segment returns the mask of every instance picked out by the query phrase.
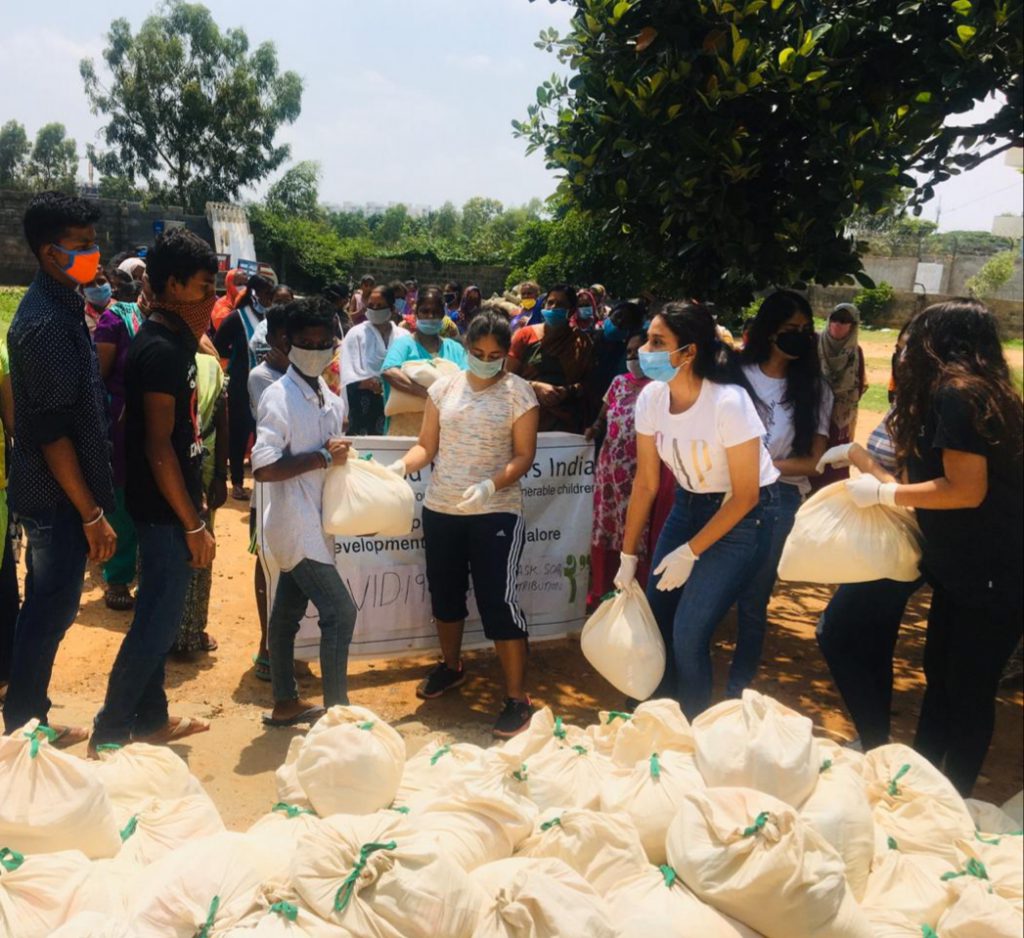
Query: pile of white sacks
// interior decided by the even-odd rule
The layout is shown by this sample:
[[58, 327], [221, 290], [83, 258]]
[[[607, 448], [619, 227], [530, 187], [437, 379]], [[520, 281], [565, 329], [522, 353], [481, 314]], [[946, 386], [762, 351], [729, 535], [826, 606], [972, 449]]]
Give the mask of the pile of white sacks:
[[0, 933], [13, 938], [634, 938], [1021, 938], [1024, 906], [1020, 795], [1004, 808], [963, 800], [936, 769], [904, 745], [886, 746], [863, 756], [812, 736], [811, 721], [765, 696], [751, 692], [710, 709], [691, 725], [672, 701], [642, 703], [632, 715], [606, 712], [585, 730], [539, 710], [526, 733], [490, 750], [435, 737], [410, 757], [400, 734], [364, 707], [335, 707], [293, 745], [277, 775], [279, 803], [245, 833], [226, 831], [214, 806], [181, 760], [168, 749], [139, 745], [105, 751], [92, 763], [56, 751], [36, 726], [0, 740]]

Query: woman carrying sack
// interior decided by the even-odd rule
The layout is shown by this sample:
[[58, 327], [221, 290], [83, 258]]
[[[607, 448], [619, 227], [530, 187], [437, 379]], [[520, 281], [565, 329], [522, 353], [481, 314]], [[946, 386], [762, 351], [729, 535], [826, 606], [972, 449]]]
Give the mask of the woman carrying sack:
[[741, 356], [743, 372], [753, 392], [757, 409], [767, 430], [765, 442], [776, 469], [781, 473], [770, 548], [742, 589], [737, 604], [737, 647], [727, 685], [727, 697], [739, 697], [752, 681], [760, 661], [767, 624], [767, 611], [783, 549], [802, 499], [812, 490], [809, 477], [818, 475], [817, 463], [826, 450], [833, 395], [821, 376], [810, 305], [802, 295], [789, 291], [777, 291], [764, 300], [748, 329], [748, 337]]
[[533, 466], [540, 408], [529, 383], [504, 370], [512, 335], [506, 318], [492, 311], [483, 311], [472, 320], [467, 333], [468, 371], [440, 379], [431, 386], [419, 442], [389, 468], [403, 476], [435, 463], [424, 502], [423, 517], [427, 579], [443, 657], [416, 690], [420, 698], [433, 699], [466, 681], [461, 650], [470, 575], [485, 636], [494, 642], [506, 683], [506, 701], [492, 731], [499, 739], [514, 736], [528, 725], [533, 709], [525, 688], [528, 625], [516, 598], [516, 573], [524, 541], [523, 503], [519, 480]]
[[[859, 401], [867, 389], [866, 372], [864, 356], [859, 344], [859, 311], [852, 303], [840, 303], [831, 313], [825, 330], [820, 334], [818, 352], [824, 379], [833, 392], [834, 400], [828, 443], [830, 447], [852, 443], [855, 437]], [[811, 483], [815, 491], [833, 482], [847, 478], [849, 474], [845, 469], [829, 468]]]
[[366, 298], [365, 320], [349, 330], [342, 341], [340, 371], [347, 398], [349, 417], [348, 433], [352, 436], [379, 436], [384, 434], [386, 424], [381, 373], [384, 360], [392, 343], [401, 333], [393, 321], [395, 297], [389, 286], [373, 287]]
[[717, 339], [714, 319], [706, 308], [696, 303], [673, 302], [654, 316], [648, 331], [648, 344], [639, 351], [642, 370], [653, 382], [641, 392], [636, 409], [638, 465], [627, 514], [620, 565], [614, 584], [624, 590], [635, 579], [641, 538], [659, 490], [661, 461], [671, 469], [678, 484], [676, 501], [660, 535], [652, 561], [653, 573], [646, 592], [665, 642], [669, 663], [657, 696], [673, 697], [691, 720], [710, 704], [712, 691], [711, 638], [718, 623], [737, 598], [769, 544], [779, 497], [777, 483], [780, 474], [761, 440], [766, 431], [747, 392], [728, 378], [721, 357], [727, 354]]
[[[414, 317], [414, 335], [398, 335], [390, 346], [382, 364], [385, 408], [393, 390], [422, 400], [424, 408], [428, 396], [427, 387], [415, 382], [401, 367], [408, 362], [443, 360], [453, 363], [464, 371], [466, 367], [466, 350], [460, 342], [450, 338], [441, 338], [441, 332], [444, 320], [444, 301], [439, 287], [428, 286], [421, 291], [417, 311]], [[388, 418], [387, 433], [392, 436], [418, 436], [423, 420], [423, 410], [416, 412], [396, 414]]]
[[994, 726], [994, 700], [1001, 674], [1021, 635], [1024, 606], [1021, 571], [1024, 560], [1024, 498], [1022, 494], [1022, 401], [1009, 373], [993, 315], [978, 300], [960, 299], [927, 307], [910, 322], [905, 349], [896, 372], [896, 401], [888, 422], [905, 484], [856, 449], [825, 454], [832, 465], [852, 458], [864, 474], [846, 483], [859, 508], [884, 505], [914, 508], [924, 540], [923, 570], [933, 590], [924, 658], [926, 686], [914, 747], [943, 771], [963, 796], [969, 796], [985, 759]]

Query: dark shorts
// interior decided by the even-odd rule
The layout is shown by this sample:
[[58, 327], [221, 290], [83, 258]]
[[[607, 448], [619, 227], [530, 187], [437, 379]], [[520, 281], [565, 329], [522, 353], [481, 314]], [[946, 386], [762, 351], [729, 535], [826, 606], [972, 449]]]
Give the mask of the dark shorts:
[[527, 639], [527, 623], [517, 599], [516, 576], [525, 536], [522, 516], [507, 512], [475, 515], [459, 515], [440, 513], [424, 507], [422, 515], [426, 552], [426, 572], [434, 619], [453, 623], [464, 620], [468, 614], [466, 599], [471, 577], [485, 636], [492, 641]]

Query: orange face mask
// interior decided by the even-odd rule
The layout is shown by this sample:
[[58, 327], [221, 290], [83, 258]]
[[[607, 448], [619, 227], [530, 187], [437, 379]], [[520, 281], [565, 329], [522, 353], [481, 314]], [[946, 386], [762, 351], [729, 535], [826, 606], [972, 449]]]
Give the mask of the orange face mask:
[[99, 246], [80, 251], [71, 250], [55, 243], [51, 243], [51, 246], [69, 257], [69, 262], [60, 269], [78, 284], [86, 284], [94, 280], [100, 265], [100, 251]]

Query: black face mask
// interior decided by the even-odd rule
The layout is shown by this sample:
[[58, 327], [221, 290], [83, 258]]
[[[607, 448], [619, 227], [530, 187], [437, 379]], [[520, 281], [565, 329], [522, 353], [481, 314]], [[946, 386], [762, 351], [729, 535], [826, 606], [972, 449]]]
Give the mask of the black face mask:
[[813, 346], [815, 339], [814, 334], [807, 332], [783, 332], [776, 336], [775, 343], [779, 350], [786, 355], [796, 359], [801, 358], [810, 351]]

